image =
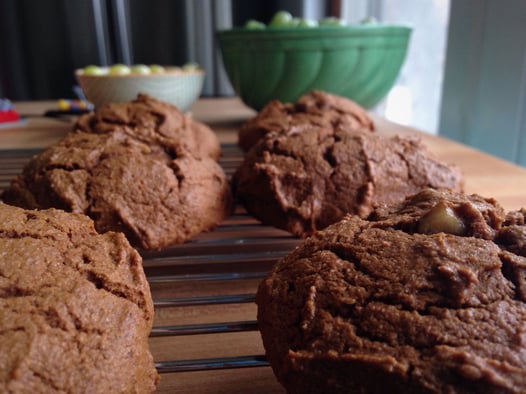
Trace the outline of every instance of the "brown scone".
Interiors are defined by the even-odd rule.
[[[144,94],[139,94],[136,100],[127,103],[109,104],[100,108],[95,112],[84,115],[79,118],[75,126],[76,130],[93,133],[106,133],[111,132],[116,128],[120,128],[127,134],[138,140],[150,145],[158,145],[169,151],[178,151],[182,149],[190,152],[197,157],[211,157],[217,160],[221,153],[220,143],[216,135],[209,127],[202,123],[194,120],[180,111],[177,107]]]
[[[433,157],[423,144],[417,139],[397,136],[387,137],[374,133],[317,128],[312,128],[297,134],[269,133],[249,151],[232,179],[236,196],[251,214],[263,222],[288,231],[299,236],[306,236],[339,220],[347,213],[366,216],[375,204],[400,202],[408,195],[413,194],[426,187],[462,190],[461,175],[456,167],[450,166]]]
[[[153,392],[159,379],[148,346],[148,338],[153,322],[153,305],[149,287],[143,270],[141,258],[121,233],[98,234],[95,230],[92,221],[84,215],[67,213],[57,210],[28,211],[0,203],[0,366],[0,392],[5,393],[146,393]]]
[[[275,100],[266,105],[256,116],[243,124],[238,133],[238,144],[243,150],[247,151],[269,132],[300,133],[306,129],[318,128],[323,129],[344,129],[350,131],[360,130],[365,131],[374,131],[374,125],[366,110],[353,101],[343,97],[316,90],[301,96],[296,103],[285,103]]]
[[[351,215],[313,236],[276,264],[260,286],[256,297],[259,327],[268,358],[278,379],[290,393],[522,393],[526,392],[526,258],[509,251],[496,241],[507,228],[504,212],[494,200],[442,191],[426,190],[395,207],[384,208],[373,213],[368,220]]]
[[[71,133],[59,142],[33,158],[24,169],[22,174],[13,180],[9,189],[2,195],[5,202],[26,208],[39,209],[53,207],[72,212],[83,213],[93,218],[97,231],[123,231],[133,245],[145,249],[160,249],[169,245],[184,242],[201,232],[208,230],[220,223],[231,212],[232,198],[229,183],[222,169],[214,159],[206,157],[196,158],[184,151],[174,152],[155,144],[150,146],[132,137],[121,128],[99,134],[80,132]]]

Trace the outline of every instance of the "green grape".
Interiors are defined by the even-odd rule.
[[[292,22],[293,18],[290,12],[286,11],[278,11],[278,12],[274,14],[274,15],[269,23],[269,26],[278,27],[289,26]]]
[[[360,24],[370,25],[374,25],[377,24],[377,21],[375,17],[369,17],[362,19],[360,22]]]
[[[298,26],[301,20],[301,19],[297,17],[293,17],[290,21],[287,26]]]
[[[192,71],[199,70],[200,68],[198,64],[193,62],[190,62],[185,64],[181,67],[183,71]]]
[[[303,18],[301,19],[300,20],[298,26],[303,27],[317,27],[318,25],[318,21],[309,19]]]
[[[341,26],[345,25],[345,22],[338,18],[334,17],[328,17],[321,19],[319,22],[319,26]]]
[[[145,74],[150,74],[151,72],[150,68],[146,65],[142,64],[135,64],[137,65],[132,65],[130,69],[131,73],[138,74],[147,75]]]
[[[266,25],[263,23],[259,21],[251,19],[246,22],[244,26],[246,29],[253,30],[262,30],[266,28]]]
[[[163,73],[165,72],[165,68],[162,66],[157,64],[153,64],[149,66],[151,73],[158,74]]]
[[[115,64],[109,67],[109,74],[114,75],[125,75],[130,73],[130,67],[127,66],[123,64]]]
[[[106,73],[104,69],[98,66],[94,65],[89,65],[83,68],[83,74],[86,75],[102,75]]]

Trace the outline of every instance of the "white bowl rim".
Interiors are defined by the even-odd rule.
[[[84,70],[81,68],[76,69],[74,73],[76,77],[89,78],[119,78],[126,77],[131,78],[166,77],[183,76],[195,74],[205,74],[205,70],[200,68],[196,69],[184,70],[180,68],[173,68],[167,67],[164,72],[150,73],[145,74],[137,73],[115,74],[104,73],[106,74],[87,74],[89,75],[84,74]]]

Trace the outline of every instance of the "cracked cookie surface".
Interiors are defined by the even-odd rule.
[[[145,94],[139,94],[135,100],[125,103],[112,103],[102,107],[96,111],[79,117],[73,129],[85,132],[101,134],[110,132],[119,127],[124,133],[133,138],[149,145],[159,145],[172,152],[183,150],[191,152],[195,157],[210,157],[217,160],[220,156],[221,150],[219,141],[215,133],[206,125],[181,112],[174,106]]]
[[[399,203],[376,210],[366,219],[350,216],[311,237],[276,265],[259,287],[256,299],[258,306],[258,322],[267,354],[278,380],[292,393],[338,393],[343,392],[380,393],[523,393],[526,389],[526,297],[526,260],[522,247],[525,243],[524,210],[507,214],[494,200],[428,189]],[[463,225],[463,234],[448,232],[452,218]]]
[[[98,234],[93,227],[93,222],[84,215],[68,213],[54,209],[38,211],[25,210],[0,203],[0,366],[0,391],[22,393],[47,392],[142,393],[154,391],[158,378],[148,346],[148,338],[153,322],[153,304],[148,283],[144,274],[141,258],[121,233]]]
[[[374,133],[325,128],[310,128],[296,134],[269,133],[249,151],[233,177],[233,184],[236,197],[246,208],[248,212],[263,222],[288,231],[299,236],[306,236],[339,220],[347,213],[365,216],[372,210],[375,204],[400,202],[407,196],[427,187],[461,190],[463,186],[460,171],[454,166],[447,164],[435,158],[418,139],[398,136],[388,137]]]
[[[106,119],[106,123],[88,122],[95,130],[88,132],[77,129],[32,159],[24,168],[23,173],[12,181],[2,198],[7,203],[31,209],[57,208],[72,212],[83,213],[91,217],[100,233],[111,230],[123,232],[134,246],[150,250],[161,249],[172,244],[182,243],[196,235],[217,225],[230,213],[232,206],[232,197],[229,183],[220,165],[211,157],[201,152],[188,151],[181,140],[168,132],[162,121],[156,130],[145,117],[134,123],[134,127],[121,125],[116,121],[111,122],[103,117],[105,110],[111,114],[117,110],[110,105],[109,109],[104,107],[98,116]],[[128,106],[122,105],[128,118],[132,116]]]
[[[318,90],[314,90],[303,95],[294,103],[283,103],[277,100],[272,101],[268,104],[254,117],[250,119],[242,125],[238,133],[238,144],[243,150],[247,151],[269,132],[276,132],[288,134],[296,134],[312,128],[321,129],[344,129],[350,131],[360,131],[373,132],[375,128],[373,121],[369,116],[366,110],[350,99]]]

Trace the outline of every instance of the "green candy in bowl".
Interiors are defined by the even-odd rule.
[[[374,106],[386,95],[395,82],[405,58],[412,28],[402,26],[384,25],[373,23],[349,25],[333,20],[323,20],[318,23],[300,23],[292,18],[284,17],[285,23],[280,25],[272,22],[267,26],[256,25],[252,20],[248,26],[219,31],[217,35],[226,72],[235,91],[248,106],[259,110],[270,101],[276,99],[285,102],[294,102],[303,94],[314,89],[321,90],[349,98],[366,108]]]
[[[148,65],[138,64],[129,66],[121,64],[116,64],[104,67],[94,65],[90,65],[75,71],[75,75],[87,99],[97,107],[110,103],[118,103],[131,101],[135,99],[139,93],[144,93],[176,106],[183,112],[188,111],[200,95],[203,87],[205,75],[204,71],[195,63],[188,63],[180,67],[174,66]]]

